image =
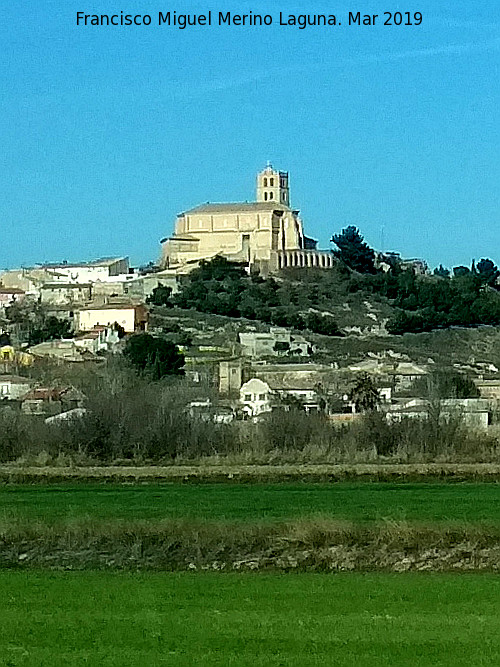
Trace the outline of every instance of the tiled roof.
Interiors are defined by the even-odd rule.
[[[268,202],[244,202],[222,203],[206,203],[188,210],[179,215],[192,215],[200,213],[209,213],[213,214],[222,213],[242,213],[258,211],[271,211],[275,210],[286,211],[292,210],[285,205],[275,201]]]

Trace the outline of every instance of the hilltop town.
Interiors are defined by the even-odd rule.
[[[190,425],[203,424],[217,429],[240,423],[280,425],[280,420],[297,414],[326,429],[345,429],[375,412],[384,425],[428,422],[433,412],[439,426],[454,420],[469,432],[482,432],[496,438],[500,389],[500,298],[497,266],[487,258],[470,267],[438,268],[431,272],[424,261],[371,250],[355,226],[340,230],[332,238],[334,249],[318,250],[316,241],[306,235],[299,210],[292,206],[288,173],[267,166],[258,176],[255,202],[205,203],[178,214],[172,235],[161,240],[161,257],[144,268],[131,268],[128,257],[112,257],[77,263],[59,262],[3,271],[0,275],[0,417],[6,424],[22,418],[25,431],[78,424],[82,433],[95,428],[99,401],[121,402],[116,378],[135,377],[137,397],[131,388],[124,411],[143,400],[139,389],[159,382],[172,406]],[[144,430],[160,408],[158,404],[144,406],[140,417]],[[174,402],[168,382],[177,377]],[[130,448],[123,448],[119,455],[130,456]],[[214,443],[210,453],[220,453]]]

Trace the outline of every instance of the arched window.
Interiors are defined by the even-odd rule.
[[[271,191],[269,194],[269,198],[272,199],[273,199],[273,194]]]
[[[267,201],[268,197],[268,195],[266,191],[264,194],[264,200]]]
[[[274,185],[274,179],[272,178],[270,178],[270,187],[273,187]]]
[[[265,178],[264,177],[263,182],[264,187],[267,187],[267,178]]]

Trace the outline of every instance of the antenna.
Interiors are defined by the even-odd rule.
[[[381,252],[384,252],[385,250],[385,227],[386,226],[382,225],[380,234],[380,248]]]

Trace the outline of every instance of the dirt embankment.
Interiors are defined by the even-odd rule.
[[[222,523],[165,522],[161,524],[104,524],[78,523],[51,527],[36,525],[4,527],[0,534],[0,568],[33,568],[80,570],[88,569],[178,571],[388,571],[500,571],[500,529],[483,526],[419,526],[403,523],[395,523],[362,527],[351,524],[317,520],[290,522],[278,524],[245,526]]]
[[[500,481],[500,464],[476,463],[369,464],[305,465],[301,464],[279,465],[231,465],[223,463],[219,465],[125,466],[94,466],[74,467],[1,465],[0,470],[0,483],[60,483],[73,481],[80,482],[166,482],[189,483],[239,482],[246,483],[309,482],[364,481],[430,481],[434,479],[442,481]]]

